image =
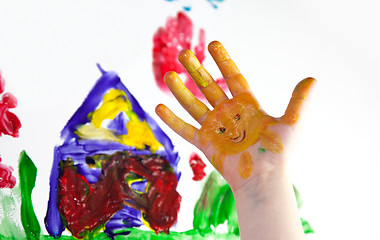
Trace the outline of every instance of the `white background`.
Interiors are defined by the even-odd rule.
[[[61,3],[54,1],[0,1],[0,68],[6,81],[6,91],[12,92],[18,99],[18,106],[14,111],[22,122],[19,139],[14,139],[8,136],[0,136],[0,153],[4,163],[17,168],[18,154],[25,149],[38,168],[37,182],[33,194],[34,206],[41,226],[45,215],[48,197],[50,170],[53,158],[53,147],[59,143],[59,133],[67,121],[80,105],[100,75],[95,63],[100,63],[104,69],[117,71],[125,84],[147,112],[154,116],[176,145],[182,158],[180,169],[183,173],[179,188],[183,201],[177,231],[191,229],[193,205],[202,188],[203,182],[193,182],[187,156],[196,149],[169,130],[154,114],[154,107],[162,101],[187,121],[194,123],[171,97],[161,92],[155,84],[152,69],[152,37],[159,26],[163,26],[168,16],[174,16],[186,6],[190,5],[193,9],[186,13],[194,22],[195,44],[198,30],[202,27],[206,33],[206,43],[216,39],[222,42],[248,81],[264,109],[274,116],[282,116],[294,87],[303,78],[311,76],[318,80],[299,144],[294,154],[290,168],[294,183],[298,188],[304,203],[301,213],[310,223],[317,233],[309,239],[380,239],[379,227],[380,199],[379,127],[379,72],[380,66],[379,7],[376,1],[336,1],[227,0],[218,4],[219,8],[215,9],[205,0],[180,0],[172,2],[162,0],[76,1]],[[204,64],[211,74],[217,78],[221,76],[208,54]],[[207,172],[213,168],[208,164]]]

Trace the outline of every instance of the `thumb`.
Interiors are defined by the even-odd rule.
[[[298,83],[294,90],[291,98],[287,108],[284,115],[281,118],[281,122],[285,124],[292,125],[298,122],[300,117],[306,108],[311,96],[311,91],[315,85],[317,81],[313,78],[310,77],[305,79]]]

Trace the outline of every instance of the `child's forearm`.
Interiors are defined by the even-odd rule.
[[[270,175],[253,178],[241,188],[234,192],[237,210],[240,234],[242,240],[248,239],[259,240],[263,239],[268,240],[298,240],[305,239],[305,237],[299,215],[296,201],[292,184],[286,171],[281,172],[277,172]]]

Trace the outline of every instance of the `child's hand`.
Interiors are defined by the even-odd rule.
[[[295,143],[301,113],[308,99],[309,93],[316,81],[312,78],[308,78],[302,81],[297,85],[284,115],[280,118],[274,118],[268,115],[262,110],[244,78],[221,44],[216,41],[209,44],[209,51],[223,75],[232,94],[233,98],[229,99],[223,91],[215,82],[208,72],[204,69],[191,51],[187,49],[179,53],[179,59],[214,109],[210,110],[206,105],[194,97],[191,93],[183,84],[175,72],[170,72],[165,75],[164,81],[180,103],[201,126],[200,130],[186,123],[175,115],[165,106],[161,104],[157,106],[156,111],[165,123],[170,126],[173,130],[202,151],[215,167],[224,177],[235,193],[246,183],[258,178],[268,179],[275,172],[281,172],[285,169],[289,153]]]

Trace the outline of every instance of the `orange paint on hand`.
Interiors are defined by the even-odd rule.
[[[285,124],[292,125],[296,123],[298,121],[302,106],[305,100],[316,81],[314,78],[307,78],[298,83],[297,85],[293,92],[292,97],[284,115],[281,119],[281,122]]]
[[[217,171],[219,171],[222,176],[223,174],[223,167],[224,159],[225,155],[220,153],[221,152],[217,152],[212,156],[211,161],[210,161]]]
[[[249,178],[251,176],[253,169],[253,163],[252,158],[249,152],[243,152],[240,158],[238,167],[239,173],[240,176],[245,179]]]
[[[261,136],[261,143],[264,149],[271,151],[274,153],[281,153],[284,147],[283,147],[280,136],[276,133],[272,131],[266,130],[268,131],[263,132]]]
[[[213,111],[209,112],[199,132],[202,146],[205,146],[211,142],[216,150],[217,151],[230,155],[234,155],[243,151],[253,144],[258,141],[260,135],[260,131],[264,128],[266,116],[259,109],[259,105],[249,93],[243,93],[231,99],[225,100],[218,104]]]
[[[216,151],[220,152],[227,155],[233,155],[242,152],[260,140],[261,136],[267,134],[267,127],[278,123],[275,119],[263,113],[259,108],[258,104],[251,94],[247,93],[241,93],[233,98],[224,101],[215,107],[215,109],[208,114],[199,132],[202,146],[205,146],[211,142]]]
[[[231,99],[225,100],[218,104],[213,111],[209,112],[199,132],[201,143],[204,147],[211,143],[217,152],[213,157],[212,164],[221,172],[223,165],[225,155],[234,155],[244,151],[254,144],[261,140],[264,148],[275,153],[279,153],[284,149],[278,134],[268,130],[268,126],[274,125],[279,123],[278,121],[261,111],[257,102],[250,93],[241,93]],[[241,155],[243,156],[239,163],[239,171],[240,175],[246,177],[249,171],[248,156],[245,154]],[[242,173],[240,169],[246,169]]]

